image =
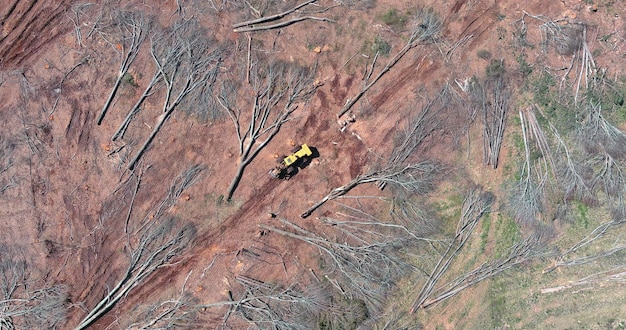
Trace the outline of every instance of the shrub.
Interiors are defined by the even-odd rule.
[[[404,27],[406,23],[407,19],[406,16],[405,16],[398,12],[395,8],[391,8],[385,12],[380,16],[380,19],[387,25],[393,29],[400,29]]]
[[[378,52],[380,55],[385,56],[389,55],[389,54],[391,50],[391,45],[385,40],[378,36],[374,39],[371,49],[374,54]]]
[[[492,55],[489,51],[485,50],[480,50],[477,54],[478,57],[482,59],[487,60],[491,59]]]

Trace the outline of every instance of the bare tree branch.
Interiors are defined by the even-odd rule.
[[[297,231],[297,233],[262,224],[258,227],[311,244],[319,249],[329,258],[328,273],[340,278],[343,285],[341,291],[350,298],[364,299],[373,308],[379,308],[384,300],[384,294],[396,278],[410,267],[393,251],[405,241],[387,235],[386,240],[363,242],[353,244],[336,242],[325,239],[286,220],[281,219],[282,223],[289,226]]]
[[[366,92],[380,80],[384,74],[391,70],[406,54],[410,50],[425,42],[429,42],[437,38],[442,28],[442,19],[431,9],[423,9],[418,11],[414,19],[413,28],[405,46],[397,53],[375,77],[364,86],[359,93],[348,99],[337,116],[339,118],[349,111],[363,96]]]
[[[435,291],[436,296],[425,301],[419,306],[422,308],[428,308],[452,297],[464,290],[484,280],[497,275],[502,272],[531,259],[537,255],[537,247],[541,241],[541,235],[533,234],[524,240],[515,244],[511,247],[507,256],[484,264],[473,270],[456,278]]]
[[[235,175],[227,190],[227,200],[230,201],[241,179],[246,168],[278,133],[282,125],[288,121],[300,102],[306,102],[317,88],[313,84],[313,70],[295,65],[282,62],[267,62],[260,60],[253,65],[251,78],[252,82],[251,86],[253,98],[249,113],[242,110],[237,101],[238,96],[233,84],[224,83],[218,101],[221,106],[227,113],[233,122],[238,141],[239,154],[238,165]]]
[[[233,28],[235,28],[235,32],[240,32],[236,29],[242,27],[252,25],[259,24],[273,21],[278,20],[304,7],[317,1],[318,0],[309,0],[296,6],[286,11],[277,14],[259,18],[252,20],[239,23],[233,24]]]
[[[458,222],[455,236],[452,242],[434,267],[428,279],[421,289],[413,303],[410,312],[413,313],[419,308],[423,308],[426,301],[432,294],[439,279],[445,274],[453,260],[458,256],[461,250],[470,237],[477,224],[484,214],[488,212],[494,201],[494,197],[491,193],[483,191],[481,187],[472,187],[468,192],[463,203],[461,215]]]
[[[0,328],[4,329],[49,328],[54,328],[58,326],[65,320],[67,312],[67,293],[65,287],[59,284],[49,285],[34,277],[32,266],[23,259],[16,257],[20,254],[16,250],[0,245]]]
[[[475,105],[482,112],[483,132],[483,143],[484,161],[485,165],[490,165],[495,169],[498,165],[501,146],[506,126],[511,94],[511,90],[506,78],[505,66],[503,60],[492,60],[486,71],[486,77],[482,83],[474,79],[470,85],[470,94]]]
[[[173,30],[170,47],[177,49],[177,56],[165,59],[174,60],[175,65],[169,66],[160,58],[153,57],[166,87],[165,98],[163,105],[163,113],[158,117],[153,129],[149,136],[128,164],[128,169],[132,170],[161,128],[177,107],[183,102],[190,98],[195,91],[203,90],[204,86],[214,84],[221,62],[221,51],[210,41],[206,39],[206,34],[195,21],[180,22]]]
[[[188,224],[177,229],[176,221],[171,218],[161,222],[157,225],[145,228],[135,246],[127,246],[130,261],[126,271],[119,281],[88,313],[74,329],[86,329],[109,311],[134,288],[141,285],[151,274],[177,256],[190,245],[195,236],[195,228]]]
[[[130,67],[136,58],[152,24],[152,19],[141,12],[119,10],[121,11],[115,13],[114,22],[117,26],[122,39],[120,43],[123,56],[121,61],[117,78],[111,91],[101,111],[96,120],[97,125],[100,125],[113,101],[114,98],[123,80],[127,74]]]
[[[303,218],[307,218],[316,210],[327,202],[342,196],[359,185],[366,183],[379,182],[386,184],[393,184],[413,193],[423,193],[429,191],[432,186],[435,174],[441,171],[441,167],[433,162],[426,161],[421,163],[392,167],[388,166],[383,169],[371,171],[370,173],[358,176],[347,184],[334,189],[327,195],[300,215]]]
[[[336,188],[318,202],[301,214],[301,218],[306,218],[328,201],[343,196],[359,185],[375,181],[381,190],[389,183],[410,193],[422,194],[430,190],[436,179],[436,174],[442,170],[442,166],[430,161],[424,161],[416,163],[411,162],[410,157],[421,145],[425,138],[437,129],[440,123],[437,117],[438,113],[447,107],[447,97],[450,90],[447,84],[438,95],[424,106],[418,114],[409,119],[407,125],[399,135],[398,141],[385,164],[380,168],[371,169],[368,173],[359,175],[347,184]]]
[[[130,329],[171,329],[183,327],[188,328],[200,326],[197,319],[197,315],[200,310],[196,301],[191,294],[187,293],[185,287],[191,273],[190,271],[177,297],[165,300],[152,305],[134,318],[139,320],[127,326]]]

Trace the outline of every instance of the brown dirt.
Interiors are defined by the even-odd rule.
[[[364,38],[380,33],[389,35],[394,50],[402,47],[402,38],[376,26],[376,16],[386,8],[409,8],[409,4],[392,0],[379,1],[375,10],[351,12],[333,11],[334,19],[346,17],[335,26],[308,22],[284,29],[279,36],[274,32],[254,34],[257,41],[274,45],[272,51],[282,58],[307,63],[318,62],[318,79],[322,84],[309,104],[303,106],[248,169],[231,204],[220,203],[233,174],[237,149],[229,119],[205,125],[176,112],[155,140],[138,168],[147,168],[134,204],[133,220],[148,218],[165,194],[171,180],[190,164],[206,165],[202,178],[168,214],[196,223],[199,235],[181,260],[158,271],[143,285],[137,288],[110,313],[98,322],[96,328],[115,326],[117,317],[148,301],[155,301],[180,288],[190,273],[186,285],[203,304],[226,300],[225,292],[232,288],[234,275],[243,274],[271,281],[303,278],[302,269],[317,267],[317,251],[304,244],[273,233],[258,237],[260,223],[281,226],[269,213],[273,212],[304,227],[323,230],[322,224],[314,218],[327,209],[323,209],[304,221],[297,215],[332,189],[365,172],[377,155],[388,152],[396,126],[402,122],[403,113],[395,110],[432,86],[482,73],[487,63],[475,56],[483,48],[513,64],[513,55],[503,53],[496,26],[511,32],[513,21],[521,17],[522,11],[560,18],[569,9],[599,31],[606,31],[606,24],[624,25],[616,21],[603,23],[597,14],[588,12],[581,1],[512,1],[481,2],[462,0],[431,3],[446,19],[445,39],[452,43],[471,34],[471,39],[445,60],[434,45],[407,56],[365,96],[368,102],[353,109],[358,120],[341,133],[335,114],[362,85],[364,59],[350,57],[360,50]],[[118,279],[126,264],[124,222],[133,187],[122,185],[130,176],[120,163],[120,155],[141,143],[161,110],[157,99],[151,101],[134,121],[124,142],[111,143],[110,137],[139,92],[126,86],[100,127],[93,123],[117,71],[117,54],[109,45],[86,38],[84,47],[77,46],[72,24],[64,17],[72,1],[14,1],[0,10],[0,68],[4,69],[0,87],[2,137],[16,145],[15,164],[10,173],[20,184],[0,195],[7,207],[0,212],[3,245],[17,242],[31,252],[33,265],[48,283],[66,283],[73,307],[65,328],[72,328],[84,314]],[[290,181],[271,180],[266,172],[274,165],[273,153],[283,154],[290,149],[289,139],[317,147],[321,156]],[[451,128],[432,138],[438,142],[426,154],[451,165],[459,133]],[[224,15],[216,22],[205,21],[217,34],[244,45],[246,37],[230,33],[230,23],[240,18]],[[497,184],[502,173],[476,165],[470,177],[491,187]],[[138,73],[150,71],[148,57],[140,58],[132,73],[141,89],[149,78]],[[208,311],[208,327],[220,323],[223,310]],[[152,5],[168,15],[175,10],[175,3]],[[319,53],[307,50],[307,43],[332,46]],[[89,59],[61,83],[62,76],[83,59]],[[21,99],[20,87],[27,80],[32,89]],[[597,60],[612,64],[615,58],[600,54]],[[245,250],[263,251],[254,259]],[[346,38],[345,30],[354,31],[354,39]],[[379,193],[376,189],[366,188],[367,193]],[[358,32],[359,21],[367,28]],[[124,145],[120,153],[111,152]],[[620,38],[615,45],[625,46]]]

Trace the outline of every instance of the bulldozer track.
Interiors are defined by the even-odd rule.
[[[182,274],[187,274],[190,270],[199,269],[201,261],[211,260],[218,250],[215,246],[220,246],[222,250],[230,248],[221,246],[220,237],[227,231],[236,230],[238,225],[237,220],[247,217],[255,216],[249,212],[256,210],[262,203],[267,201],[266,198],[256,198],[245,204],[236,212],[220,223],[218,227],[199,236],[195,240],[196,244],[193,248],[185,253],[185,258],[174,267],[166,267],[156,271],[135,293],[131,293],[128,298],[123,304],[127,306],[133,306],[139,302],[144,300],[158,290],[169,283]],[[269,196],[272,191],[279,185],[280,181],[268,180],[256,191],[256,196]],[[234,251],[240,247],[229,247]]]
[[[52,41],[70,29],[69,24],[63,19],[65,11],[69,8],[73,1],[69,0],[63,0],[58,2],[48,1],[24,1],[14,0],[13,4],[6,4],[7,9],[6,13],[0,13],[0,21],[2,28],[0,31],[0,67],[5,68],[10,68],[23,65],[25,61],[39,51],[43,46]]]

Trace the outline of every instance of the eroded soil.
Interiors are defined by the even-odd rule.
[[[149,54],[142,54],[130,72],[137,86],[124,85],[101,126],[94,121],[111,88],[117,72],[119,52],[99,36],[88,34],[94,18],[75,13],[76,1],[14,1],[0,9],[0,87],[2,140],[11,145],[13,166],[1,175],[2,184],[9,187],[0,194],[4,206],[0,212],[1,245],[12,245],[32,263],[33,276],[43,283],[61,283],[67,287],[70,312],[62,328],[72,328],[120,278],[128,262],[128,248],[138,240],[132,235],[148,224],[167,194],[171,181],[194,163],[203,166],[199,179],[164,214],[196,224],[198,236],[181,257],[159,269],[142,285],[137,287],[95,325],[95,329],[120,326],[137,307],[175,295],[184,287],[203,305],[227,300],[237,274],[260,278],[270,282],[311,279],[302,269],[318,270],[320,252],[305,243],[259,228],[259,224],[283,227],[278,219],[287,219],[304,228],[324,232],[324,224],[316,218],[337,206],[331,203],[304,220],[298,215],[333,189],[368,171],[380,155],[386,155],[393,144],[395,128],[405,120],[405,104],[419,106],[433,86],[481,74],[488,62],[476,56],[481,49],[514,64],[516,54],[502,51],[523,11],[556,19],[584,20],[595,35],[618,31],[613,46],[624,47],[622,22],[617,18],[601,19],[608,7],[591,10],[581,1],[429,1],[446,22],[441,43],[420,47],[408,53],[353,109],[356,121],[342,131],[336,115],[348,98],[360,90],[369,60],[361,55],[364,40],[376,34],[386,37],[395,51],[403,46],[404,36],[383,25],[377,17],[389,8],[412,10],[412,4],[393,0],[376,2],[371,9],[351,10],[338,6],[327,13],[336,23],[306,21],[283,29],[251,33],[260,51],[273,54],[278,58],[317,66],[316,80],[320,85],[309,103],[301,104],[294,117],[249,166],[231,203],[223,200],[237,163],[237,143],[232,122],[226,117],[210,122],[200,122],[177,111],[158,135],[133,174],[124,165],[147,136],[162,108],[158,98],[150,98],[122,141],[112,142],[110,137],[147,83],[152,69]],[[274,154],[285,154],[294,143],[306,143],[317,148],[321,155],[289,181],[274,180],[267,173],[275,164]],[[435,143],[422,155],[455,167],[455,154],[467,141],[459,115],[430,138]],[[232,32],[231,25],[245,17],[204,7],[195,14],[218,39],[246,45],[246,35]],[[176,4],[144,1],[141,6],[167,23],[180,15]],[[469,175],[476,181],[495,187],[502,174],[481,167]],[[220,326],[226,307],[208,310],[201,316],[209,328]],[[373,186],[359,187],[359,195],[386,195]],[[602,52],[595,60],[611,65],[620,59]],[[537,48],[529,53],[529,63],[542,56]],[[611,66],[613,73],[620,74],[624,67]],[[563,57],[544,60],[562,63]],[[192,15],[190,6],[183,15]],[[83,39],[78,39],[76,23]],[[330,7],[332,1],[319,2]]]

